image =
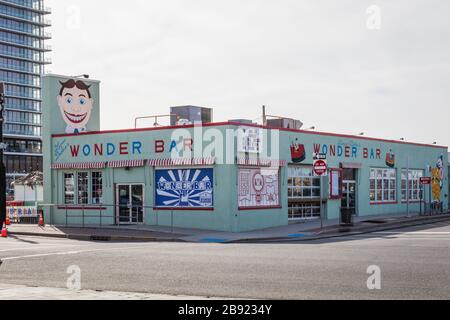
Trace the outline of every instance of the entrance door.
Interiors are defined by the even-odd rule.
[[[356,213],[356,181],[343,181],[343,185],[342,200],[341,206],[342,210],[343,210],[350,213],[353,215],[357,214]]]
[[[139,224],[143,223],[143,219],[144,189],[143,185],[139,184],[125,184],[121,185],[117,185],[116,197],[118,204],[117,209],[117,213],[116,213],[119,224]]]

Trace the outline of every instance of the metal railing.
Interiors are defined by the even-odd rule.
[[[170,227],[171,232],[174,233],[175,223],[175,215],[176,207],[172,210],[159,208],[153,206],[137,205],[118,205],[96,204],[92,205],[38,204],[38,212],[43,213],[50,209],[49,221],[45,222],[51,225],[70,227],[93,228],[110,228],[112,227],[123,228],[142,225],[151,226]],[[127,214],[119,214],[121,210],[130,212]],[[148,220],[149,212],[152,219]]]

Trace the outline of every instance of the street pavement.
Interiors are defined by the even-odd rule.
[[[90,299],[99,290],[97,299],[120,299],[120,295],[135,298],[161,299],[179,296],[195,299],[213,297],[243,299],[450,299],[450,222],[441,222],[428,225],[381,232],[302,242],[253,244],[183,243],[128,243],[94,242],[21,236],[0,240],[0,297],[30,299],[30,291],[33,299],[69,299]],[[67,290],[67,279],[71,276],[66,272],[70,266],[78,266],[81,272],[81,294]],[[367,286],[369,266],[378,266],[381,271],[381,290],[369,290]],[[21,285],[26,287],[13,287],[8,289],[8,285]]]

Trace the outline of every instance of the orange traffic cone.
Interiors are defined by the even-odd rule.
[[[43,219],[43,215],[41,212],[39,216],[39,221],[38,223],[39,227],[43,227],[45,226],[44,217]]]
[[[10,226],[11,224],[10,218],[8,213],[6,216],[6,218],[5,222],[6,226]]]
[[[3,238],[7,238],[8,236],[8,231],[6,227],[6,223],[4,221],[3,226],[1,233],[1,237]]]

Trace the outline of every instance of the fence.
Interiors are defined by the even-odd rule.
[[[159,210],[153,206],[135,205],[108,205],[104,204],[92,205],[72,205],[38,204],[38,211],[39,213],[49,212],[49,221],[45,222],[52,225],[71,227],[79,227],[83,228],[90,227],[97,227],[101,228],[114,226],[119,228],[134,225],[163,226],[170,227],[172,232],[174,228],[174,210]],[[146,219],[145,210],[151,210],[152,214],[150,220]]]

